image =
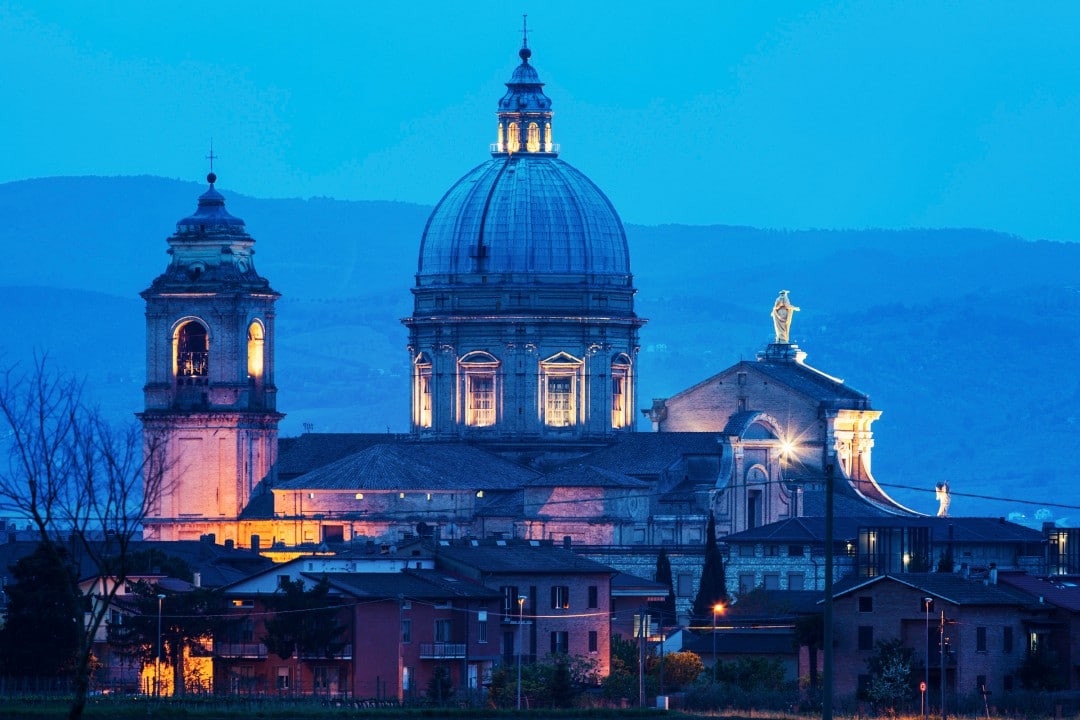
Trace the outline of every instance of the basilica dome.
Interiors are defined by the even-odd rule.
[[[508,91],[499,102],[498,141],[491,146],[492,158],[471,170],[448,190],[428,220],[419,251],[418,284],[466,283],[499,281],[514,284],[538,279],[534,276],[585,276],[605,284],[630,284],[629,254],[623,225],[611,202],[590,179],[558,157],[558,146],[551,142],[551,102],[544,94],[536,70],[529,64],[530,50],[522,48],[522,61],[507,84]]]

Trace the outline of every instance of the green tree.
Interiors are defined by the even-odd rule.
[[[699,655],[689,651],[682,651],[664,655],[663,664],[663,674],[665,691],[677,691],[694,683],[700,676],[704,670],[704,665]]]
[[[33,552],[10,567],[13,581],[3,589],[8,596],[7,619],[0,633],[0,672],[9,676],[32,677],[70,677],[74,669],[80,641],[79,624],[81,620],[80,593],[67,570],[69,560],[65,548],[46,542],[38,544]]]
[[[192,677],[185,666],[185,654],[203,652],[204,643],[214,637],[224,626],[225,600],[218,591],[207,588],[197,588],[184,592],[165,592],[158,585],[140,581],[132,586],[135,612],[127,616],[122,623],[108,625],[108,641],[122,653],[151,664],[156,658],[160,639],[162,659],[172,669],[174,693],[180,694],[199,689],[187,681]],[[161,616],[160,637],[158,633],[159,595],[165,595],[160,601]]]
[[[130,571],[125,560],[133,542],[141,536],[143,521],[160,496],[166,469],[164,440],[159,436],[144,434],[135,423],[116,429],[82,399],[83,382],[49,368],[45,358],[38,357],[28,370],[14,366],[0,372],[0,433],[3,437],[8,462],[0,464],[0,514],[27,519],[41,542],[65,547],[69,555],[65,567],[72,585],[85,578],[96,578],[80,601],[83,616],[76,624],[78,641],[71,674],[73,690],[68,711],[69,720],[79,720],[85,708],[95,661],[93,650],[96,637]]]
[[[283,580],[275,593],[265,598],[265,606],[273,614],[265,623],[265,633],[263,640],[270,652],[283,659],[306,654],[329,658],[342,650],[346,644],[342,637],[349,628],[338,623],[339,605],[330,595],[331,586],[327,577],[323,576],[310,590],[306,589],[304,580],[300,579],[293,581]]]
[[[659,616],[661,625],[671,625],[676,623],[676,599],[674,591],[671,565],[665,549],[661,548],[657,558],[654,578],[656,582],[664,584],[667,589],[667,594],[664,600],[650,603],[650,609]]]
[[[439,706],[443,706],[450,702],[454,694],[455,690],[452,681],[450,669],[447,665],[439,665],[434,668],[431,676],[427,684],[426,695],[428,702]]]
[[[875,652],[867,661],[867,670],[872,679],[866,691],[866,697],[884,708],[891,710],[899,710],[911,699],[913,691],[913,679],[916,663],[914,650],[904,646],[899,638],[885,641],[879,640],[875,645]]]
[[[736,686],[745,691],[751,692],[782,687],[784,683],[784,669],[780,660],[767,658],[759,656],[742,656],[733,662],[727,663],[719,661],[716,669],[718,682]]]
[[[1045,643],[1039,643],[1034,651],[1029,650],[1017,670],[1017,675],[1021,685],[1025,690],[1040,691],[1053,691],[1065,689],[1065,682],[1060,671],[1060,664],[1057,653],[1047,648]]]
[[[809,669],[809,686],[812,690],[818,687],[818,651],[823,648],[824,636],[824,616],[819,614],[814,615],[801,615],[796,618],[794,627],[795,633],[794,641],[796,649],[806,647],[808,651]]]
[[[695,621],[700,625],[710,622],[714,606],[718,603],[727,603],[726,581],[723,560],[716,539],[715,518],[711,512],[707,528],[702,575],[698,593],[695,598],[692,611]]]

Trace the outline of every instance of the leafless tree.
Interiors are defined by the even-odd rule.
[[[96,579],[87,591],[87,622],[79,624],[81,636],[73,674],[74,693],[69,718],[80,718],[88,697],[94,640],[119,589],[123,587],[129,572],[127,561],[132,544],[141,538],[142,522],[162,491],[164,450],[160,441],[144,437],[135,423],[116,429],[85,401],[82,381],[51,368],[46,357],[37,357],[29,367],[12,366],[0,372],[0,441],[8,461],[0,467],[0,514],[23,518],[31,524],[41,542],[65,547],[72,561],[69,567],[73,581]]]

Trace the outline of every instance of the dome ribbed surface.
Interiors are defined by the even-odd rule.
[[[540,157],[523,153],[495,158],[473,169],[450,188],[430,216],[421,244],[418,273],[423,276],[508,273],[531,274],[630,275],[629,255],[623,225],[611,202],[591,180],[570,165],[554,157]]]

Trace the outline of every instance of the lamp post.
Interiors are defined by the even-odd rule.
[[[723,613],[724,609],[723,603],[716,603],[712,608],[712,647],[713,673],[713,684],[717,683],[717,666],[718,662],[717,655],[717,642],[716,638],[717,632],[717,615]]]
[[[162,633],[161,627],[162,625],[162,604],[165,594],[157,594],[158,604],[157,629],[157,648],[155,664],[155,697],[160,697],[160,673],[161,655]]]
[[[926,636],[924,640],[924,647],[926,650],[926,660],[924,664],[924,671],[925,671],[922,695],[923,711],[923,716],[924,720],[928,720],[929,664],[929,614],[933,601],[931,597],[923,597],[926,626]]]
[[[523,631],[523,607],[526,600],[526,596],[520,594],[517,599],[519,607],[518,653],[517,662],[517,710],[521,710],[522,700],[521,675],[522,671]]]

